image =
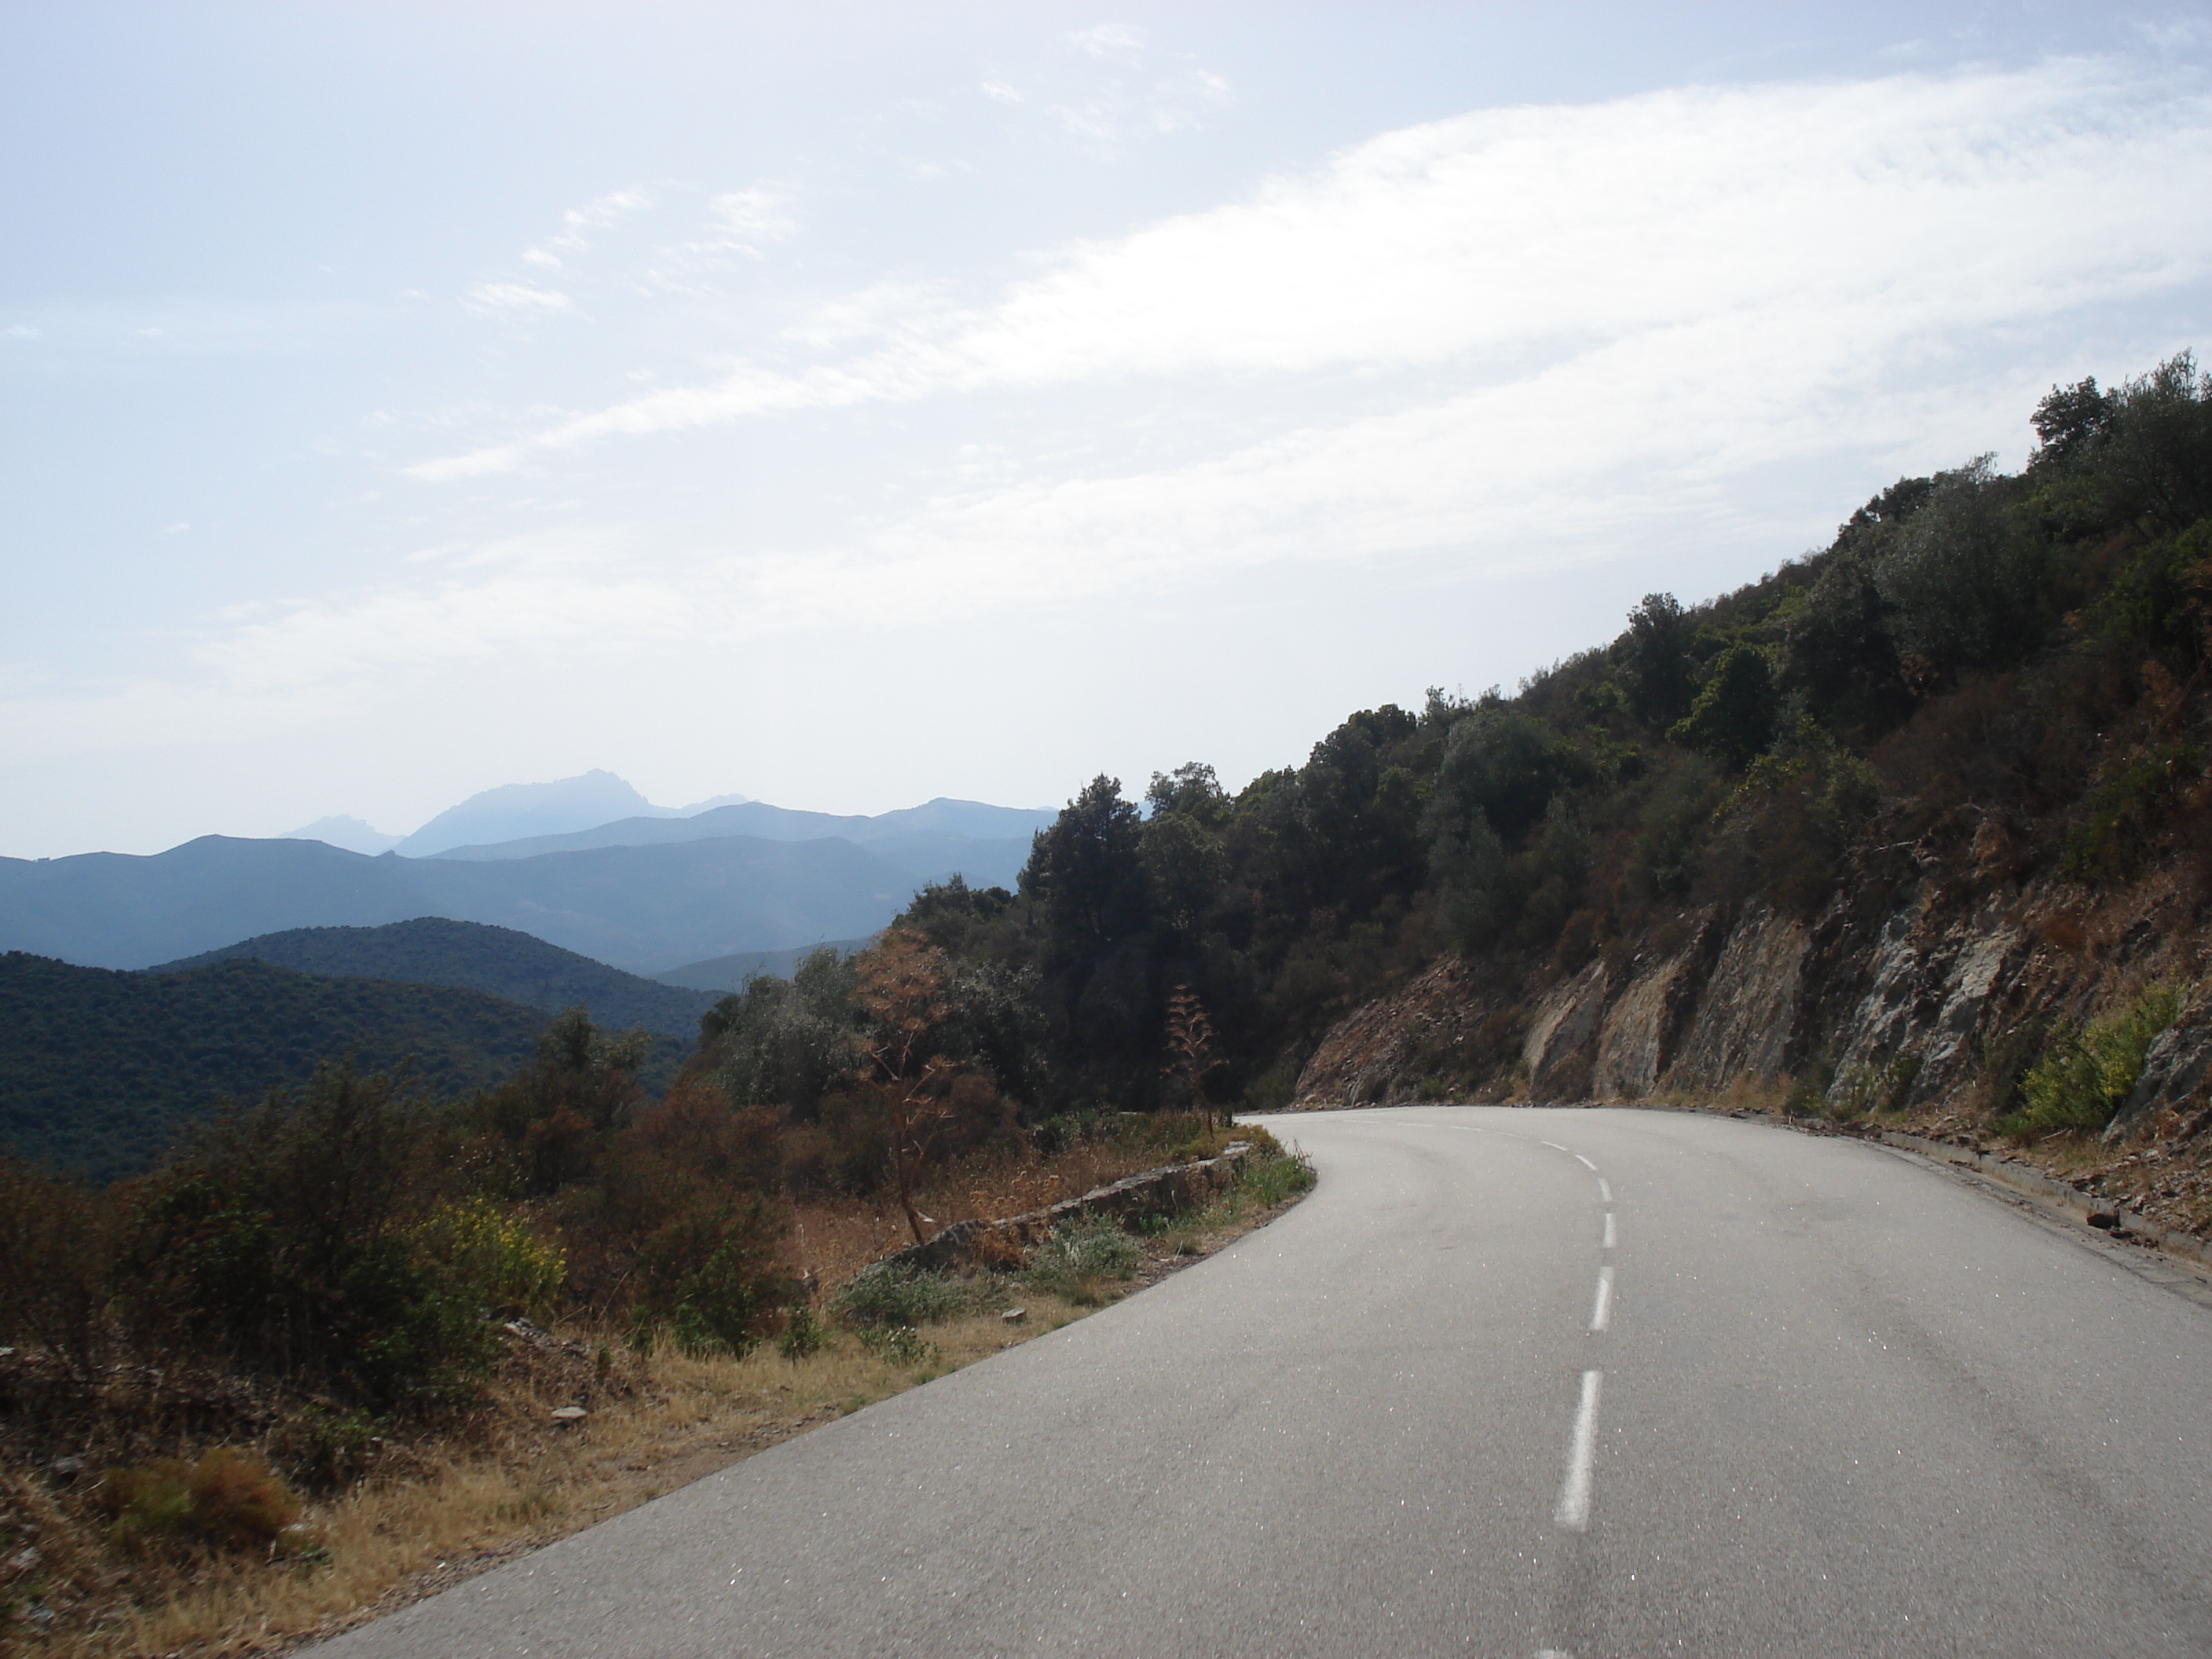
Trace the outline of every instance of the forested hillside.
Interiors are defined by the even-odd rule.
[[[177,1124],[205,1116],[220,1099],[255,1102],[273,1085],[305,1083],[319,1060],[357,1054],[362,1066],[392,1070],[412,1056],[413,1073],[426,1091],[451,1097],[495,1084],[529,1061],[548,1020],[543,1012],[475,991],[310,975],[250,959],[225,962],[183,972],[137,974],[85,968],[12,951],[0,957],[0,1146],[47,1166],[100,1181],[146,1168],[161,1153]]]
[[[1689,607],[1655,592],[1615,636],[1504,692],[1358,712],[1316,744],[1303,767],[1264,774],[1232,796],[1202,763],[1154,776],[1140,799],[1101,776],[1037,840],[1016,893],[935,887],[905,915],[964,975],[975,1048],[997,1042],[1002,1078],[1035,1114],[1098,1103],[1144,1108],[1184,1086],[1164,1071],[1170,996],[1187,986],[1212,1025],[1206,1091],[1255,1107],[1288,1103],[1332,1029],[1362,1006],[1419,984],[1413,1003],[1370,1012],[1379,1048],[1342,1052],[1305,1079],[1307,1095],[1650,1093],[1685,1052],[1708,985],[1771,981],[1770,1042],[1716,1027],[1695,1085],[1712,1091],[1752,1077],[1824,1110],[1976,1096],[1985,1120],[2026,1111],[2035,1078],[2144,998],[2167,998],[2193,1030],[2194,941],[2212,874],[2207,817],[2205,665],[2212,608],[2212,387],[2185,354],[2122,385],[2056,387],[2032,414],[2038,446],[2017,476],[1980,460],[1893,484],[1847,515],[1832,544],[1736,592]],[[825,969],[814,986],[735,1013],[724,1045],[830,1029],[836,993]]]
[[[637,1025],[688,1047],[696,1035],[699,1018],[719,1000],[717,994],[628,974],[514,929],[436,917],[422,917],[383,926],[300,928],[259,936],[152,970],[175,973],[222,960],[246,957],[309,973],[346,977],[381,979],[478,990],[550,1013],[582,1005],[599,1024],[623,1030]]]

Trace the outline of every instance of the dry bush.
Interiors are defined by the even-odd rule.
[[[173,1456],[140,1466],[115,1466],[105,1472],[94,1500],[112,1518],[110,1541],[137,1547],[199,1545],[233,1550],[273,1547],[300,1516],[301,1504],[260,1455],[236,1446],[211,1447],[194,1462]]]

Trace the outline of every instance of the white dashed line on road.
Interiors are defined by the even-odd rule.
[[[1567,1471],[1554,1510],[1554,1524],[1563,1529],[1578,1532],[1587,1530],[1590,1503],[1596,1419],[1602,1376],[1597,1369],[1589,1369],[1582,1374],[1580,1399],[1571,1438]]]
[[[1589,1329],[1595,1333],[1601,1333],[1608,1328],[1613,1288],[1613,1268],[1607,1264],[1600,1269]]]

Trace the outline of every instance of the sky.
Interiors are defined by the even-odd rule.
[[[1104,771],[1139,793],[1152,772],[1205,760],[1231,786],[1290,764],[1353,709],[1504,685],[1613,635],[1644,592],[1709,598],[1826,542],[1854,507],[1899,475],[2027,454],[2033,404],[2054,384],[2136,375],[2181,349],[2212,355],[2212,15],[2205,6],[1158,4],[107,4],[14,0],[0,32],[0,856],[155,851],[204,833],[267,836],[333,813],[403,834],[475,791],[607,768],[669,805],[736,792],[797,808],[874,813],[939,795],[1052,806]]]

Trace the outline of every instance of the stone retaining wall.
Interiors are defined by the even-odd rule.
[[[1036,1211],[1003,1219],[971,1219],[951,1224],[931,1238],[887,1255],[872,1266],[918,1270],[943,1270],[978,1260],[1003,1261],[1045,1240],[1057,1225],[1096,1216],[1133,1217],[1171,1215],[1198,1207],[1233,1182],[1237,1165],[1250,1149],[1249,1142],[1233,1142],[1217,1158],[1146,1170]]]

